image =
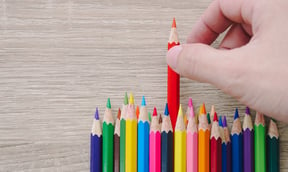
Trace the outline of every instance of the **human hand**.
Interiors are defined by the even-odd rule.
[[[258,0],[253,1],[249,0],[214,0],[195,25],[187,40],[187,44],[173,47],[167,54],[167,62],[170,67],[180,74],[191,79],[212,84],[226,93],[231,95],[237,99],[242,103],[259,112],[272,117],[278,120],[288,122],[288,19],[288,0],[276,0],[272,1]],[[213,48],[209,45],[217,38],[220,33],[224,32],[228,27],[229,29],[218,49]]]

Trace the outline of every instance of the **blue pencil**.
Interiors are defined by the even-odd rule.
[[[222,167],[222,172],[227,172],[227,149],[226,140],[225,138],[223,125],[222,120],[222,116],[220,116],[219,119],[220,135],[222,135],[222,160],[221,159]]]
[[[243,172],[243,137],[241,123],[238,112],[238,110],[236,107],[234,118],[234,120],[231,131],[232,149],[232,172]]]
[[[137,169],[138,167],[138,172],[149,172],[149,136],[150,128],[149,119],[147,111],[145,98],[143,95],[141,106],[138,122],[138,142],[137,140],[138,148],[138,156],[137,161],[138,159],[138,164]]]
[[[90,152],[90,172],[101,172],[102,170],[102,130],[100,121],[99,117],[98,108],[96,108],[95,117],[94,117],[92,129],[91,134],[91,145]]]

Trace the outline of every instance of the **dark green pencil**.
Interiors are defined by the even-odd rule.
[[[278,172],[280,171],[279,166],[279,134],[276,122],[272,119],[270,121],[267,137],[267,172]]]

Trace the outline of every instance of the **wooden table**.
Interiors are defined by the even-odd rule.
[[[210,0],[164,1],[155,1],[104,0],[80,0],[44,0],[40,1],[30,0],[22,1],[18,0],[2,0],[0,4],[0,145],[0,172],[11,171],[89,171],[89,139],[93,115],[96,105],[100,108],[101,115],[103,115],[106,99],[110,96],[114,115],[122,104],[125,91],[135,93],[136,104],[140,104],[141,96],[145,94],[149,112],[155,105],[163,113],[166,97],[166,62],[165,57],[172,18],[176,17],[180,41],[184,42],[192,27],[203,11],[208,5]],[[234,109],[238,106],[243,117],[245,107],[232,98],[224,94],[210,85],[191,81],[181,77],[181,102],[186,109],[188,97],[192,97],[197,108],[205,100],[208,111],[213,103],[220,115],[228,115],[230,128]],[[281,141],[281,171],[288,171],[288,143],[287,125],[280,123]]]

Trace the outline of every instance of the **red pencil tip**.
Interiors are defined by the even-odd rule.
[[[118,110],[117,118],[120,119],[121,113],[120,107]]]
[[[215,111],[213,121],[218,121],[217,113]]]
[[[176,22],[175,18],[173,18],[172,27],[172,28],[176,28]]]
[[[154,107],[153,114],[153,116],[157,116],[157,111],[156,107]]]
[[[138,104],[136,108],[136,112],[137,120],[139,117],[140,111],[139,108]]]

